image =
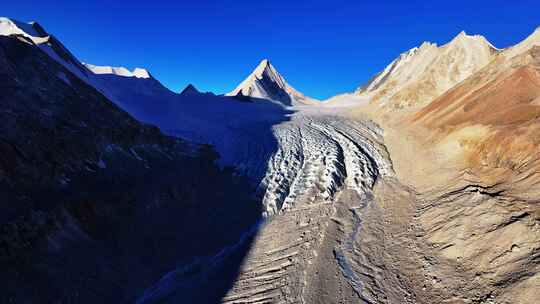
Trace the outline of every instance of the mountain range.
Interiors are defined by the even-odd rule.
[[[26,23],[0,17],[0,207],[0,252],[2,303],[497,303],[537,303],[540,286],[540,187],[538,150],[540,126],[540,28],[511,48],[497,49],[484,36],[461,33],[443,46],[428,42],[403,53],[359,89],[321,101],[307,96],[292,87],[266,58],[231,92],[221,95],[199,91],[192,83],[178,93],[167,88],[143,68],[100,66],[78,60],[62,43],[36,22]]]

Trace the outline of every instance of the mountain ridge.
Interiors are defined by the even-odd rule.
[[[482,36],[478,35],[471,36],[462,31],[449,42],[441,46],[430,42],[424,42],[421,46],[413,48],[401,54],[380,73],[365,85],[358,89],[355,94],[368,97],[374,102],[394,109],[423,106],[442,93],[474,73],[492,60],[494,55],[500,51]]]

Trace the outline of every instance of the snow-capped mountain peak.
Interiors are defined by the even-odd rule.
[[[20,35],[24,36],[28,38],[43,38],[49,35],[37,22],[24,23],[13,19],[11,19],[4,17],[0,17],[0,35],[5,36]]]
[[[10,36],[23,37],[27,43],[33,43],[54,60],[61,64],[80,78],[88,82],[87,77],[88,71],[70,51],[57,39],[46,31],[41,25],[36,22],[25,23],[12,19],[4,17],[0,17],[0,35],[5,36]]]
[[[226,94],[228,96],[235,96],[250,97],[254,99],[263,99],[277,102],[286,106],[291,106],[301,104],[308,104],[316,102],[314,99],[307,97],[289,85],[270,62],[268,59],[263,59],[248,77],[238,85],[236,89]]]
[[[266,75],[273,79],[278,80],[279,80],[284,83],[284,79],[282,77],[271,64],[268,59],[263,59],[256,68],[252,74],[254,76],[258,78],[258,79],[262,79]]]
[[[470,35],[465,32],[466,31],[462,31],[457,35],[446,45],[451,46],[455,46],[459,45],[461,47],[472,48],[477,47],[486,48],[491,48],[494,50],[499,50],[489,42],[484,36],[480,35]]]
[[[390,103],[392,108],[397,109],[407,107],[421,106],[426,104],[442,93],[463,80],[489,63],[499,51],[481,35],[469,35],[464,31],[462,31],[449,42],[441,46],[431,43],[425,43],[402,54],[388,65],[385,69],[364,86],[357,90],[356,94],[370,98],[374,102],[378,102],[382,105]]]

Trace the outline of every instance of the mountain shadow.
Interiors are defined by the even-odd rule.
[[[0,218],[0,283],[3,287],[0,303],[162,303],[172,301],[180,294],[183,303],[218,303],[232,285],[261,223],[262,207],[255,194],[258,179],[245,177],[241,169],[215,165],[221,159],[212,146],[197,144],[162,134],[158,128],[139,122],[23,37],[0,37],[0,192],[2,212]],[[275,119],[256,122],[258,132],[240,131],[255,143],[263,137],[270,136],[261,144],[245,143],[244,155],[235,160],[240,166],[253,152],[262,167],[277,145],[271,133],[272,125],[288,118],[280,113]],[[238,124],[229,124],[223,138],[234,134]],[[240,144],[234,141],[220,144],[221,148]],[[236,102],[227,98],[224,102]]]

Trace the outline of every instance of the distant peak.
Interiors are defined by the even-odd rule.
[[[463,30],[449,42],[448,45],[461,45],[478,44],[487,46],[495,50],[499,50],[489,42],[484,36],[480,35],[470,35],[468,34]]]
[[[468,38],[473,38],[474,36],[469,35],[463,30],[457,35],[456,35],[452,41],[462,40]]]
[[[484,36],[480,35],[471,35],[467,34],[463,29],[454,39],[463,39],[467,38],[470,39],[485,40],[487,41]]]
[[[257,76],[258,78],[262,77],[263,74],[269,72],[269,70],[275,70],[271,64],[270,63],[268,59],[263,59],[258,65],[253,72],[253,74]]]
[[[245,79],[232,91],[224,95],[231,96],[241,98],[255,98],[276,101],[283,105],[289,106],[295,103],[303,103],[310,102],[312,99],[304,95],[292,88],[278,72],[268,59],[263,59],[260,62],[250,75]]]
[[[188,84],[180,94],[183,95],[193,93],[200,93],[193,84]]]

